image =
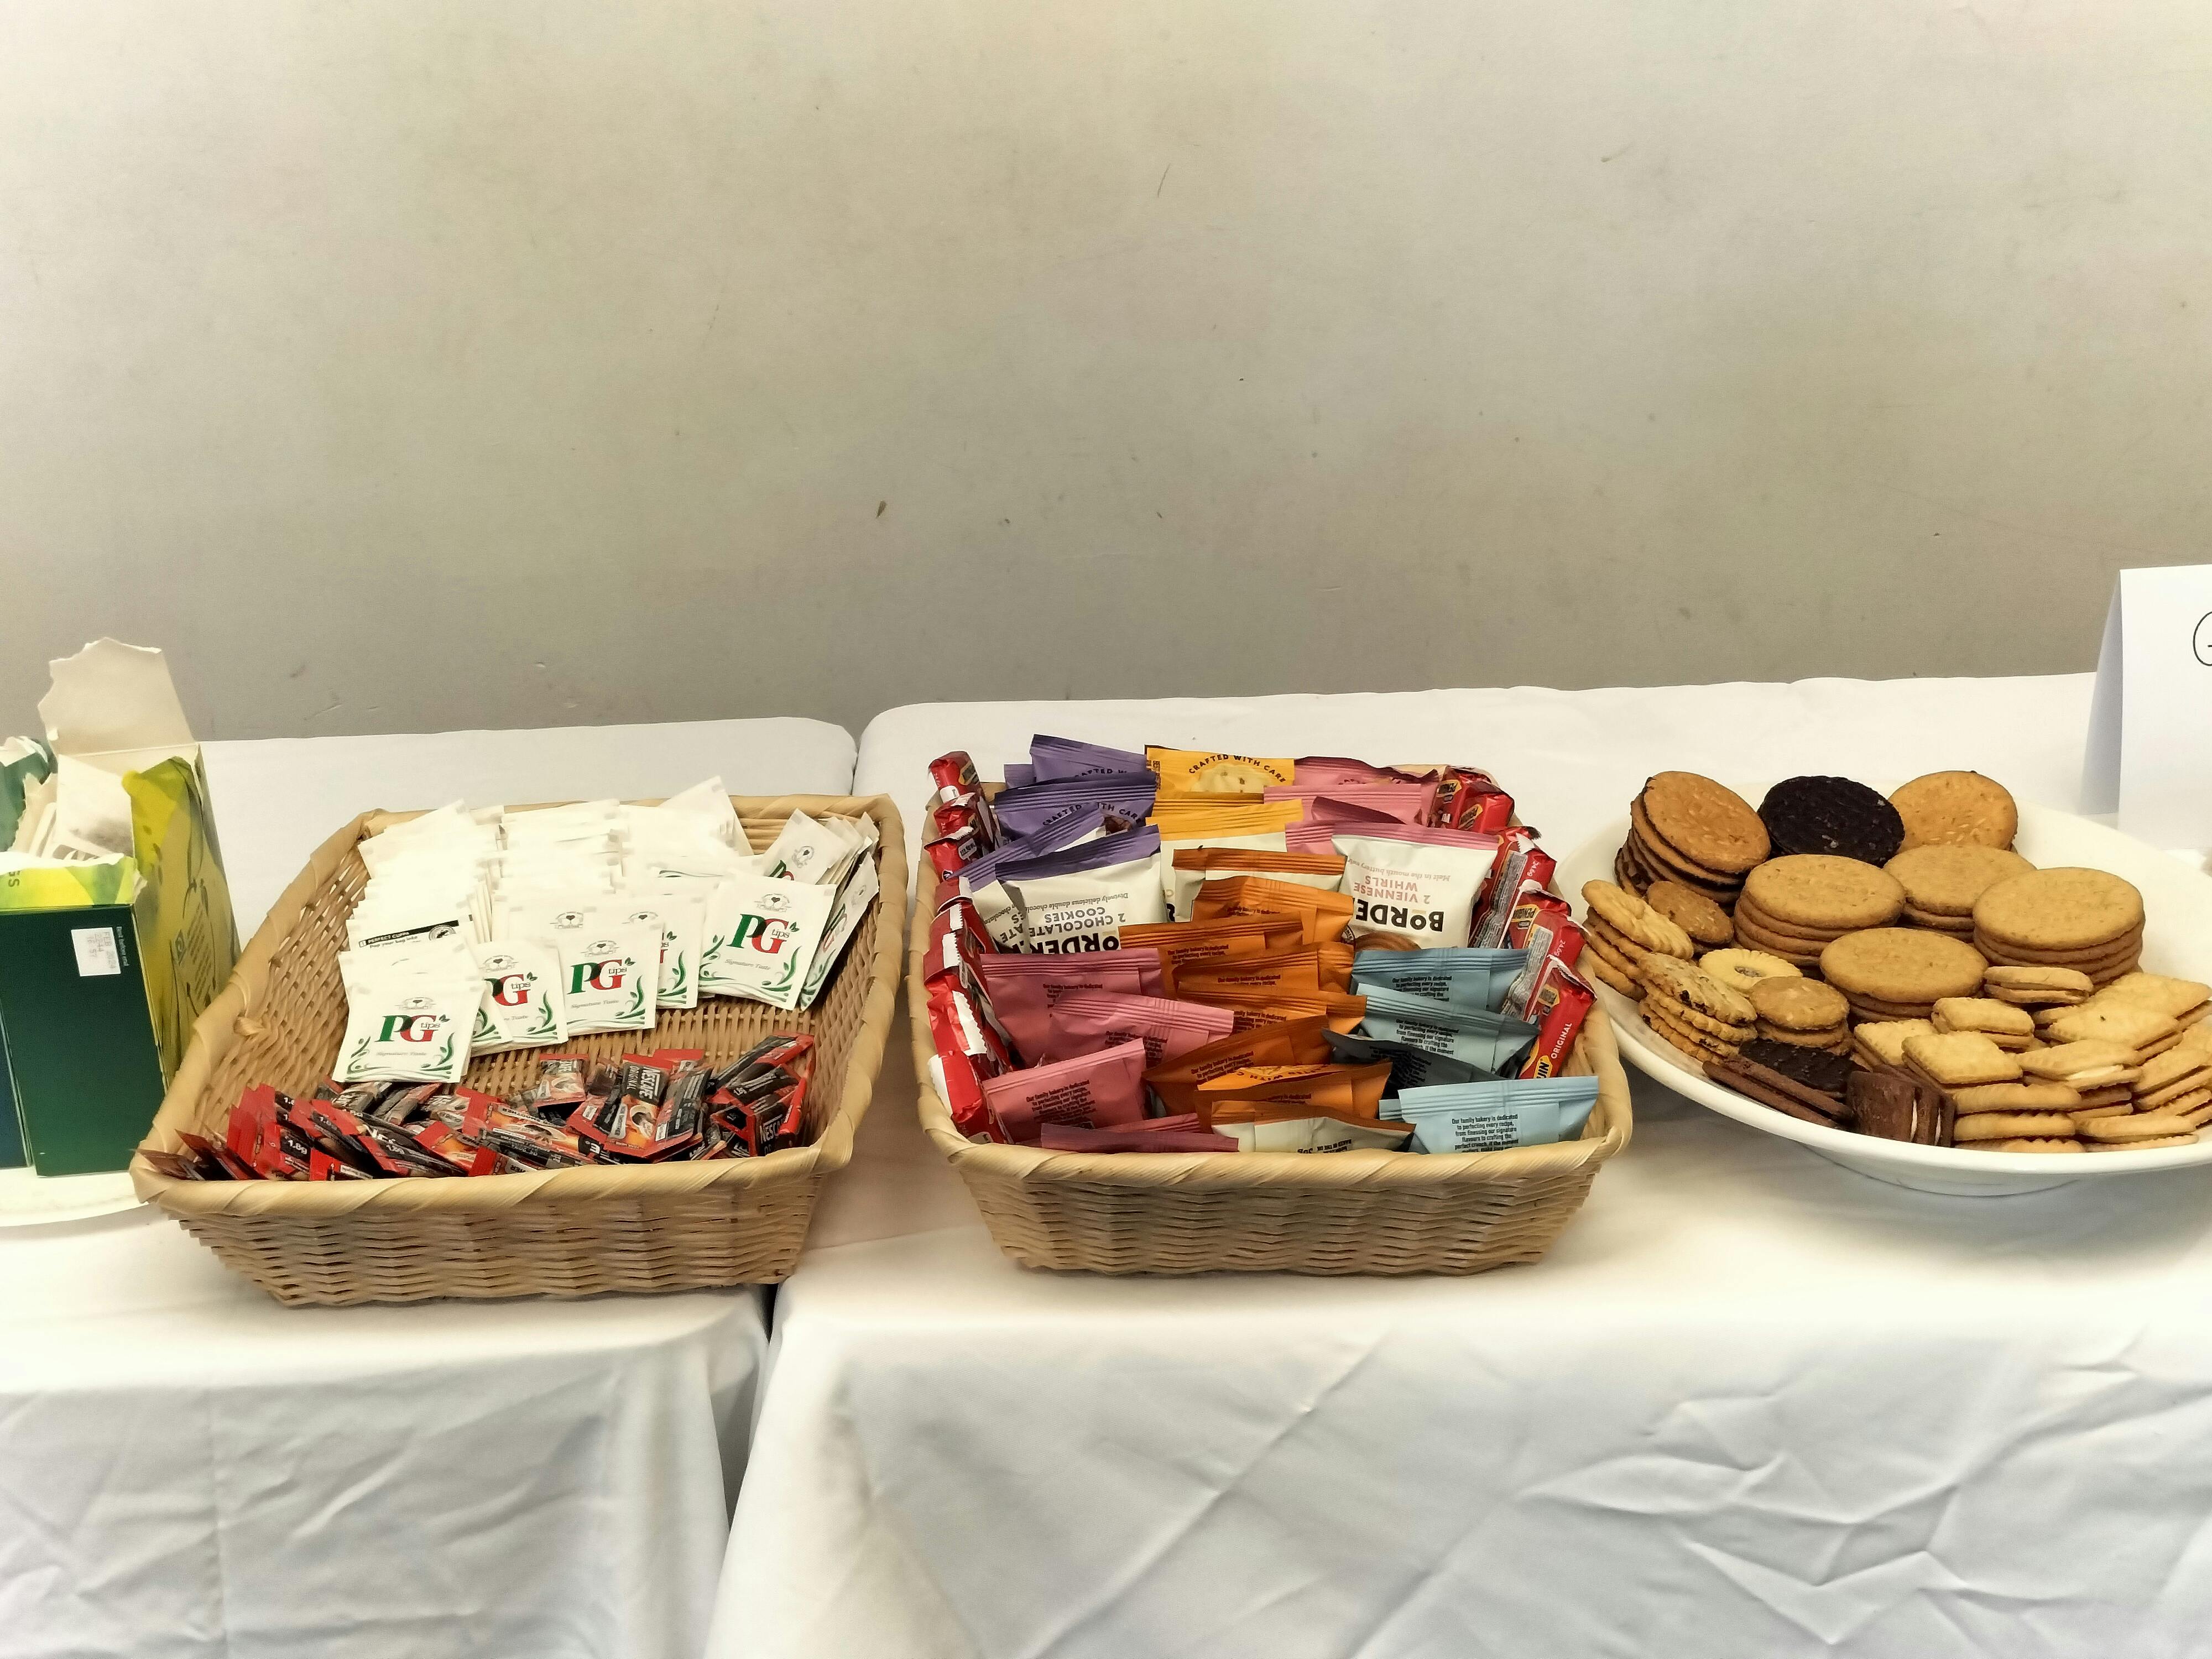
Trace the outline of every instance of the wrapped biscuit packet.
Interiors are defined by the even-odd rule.
[[[1015,1144],[1036,1144],[1045,1122],[1102,1129],[1138,1121],[1144,1118],[1144,1043],[1133,1041],[1054,1064],[1006,1073],[982,1082],[982,1095],[1005,1139]]]
[[[1291,1106],[1328,1109],[1372,1120],[1389,1085],[1390,1068],[1387,1061],[1352,1067],[1327,1060],[1311,1065],[1243,1067],[1198,1084],[1194,1108],[1202,1123],[1210,1126],[1219,1112],[1231,1105]]]
[[[959,868],[959,878],[965,890],[971,892],[996,879],[999,868],[1007,862],[1028,860],[1099,838],[1109,833],[1106,827],[1110,816],[1103,806],[1094,806],[1055,820],[1049,827],[1026,836],[1007,840],[997,847],[966,860]]]
[[[1122,945],[1158,949],[1164,970],[1171,982],[1176,969],[1183,965],[1253,956],[1296,947],[1303,942],[1305,925],[1296,916],[1268,915],[1220,919],[1205,923],[1184,922],[1135,925],[1123,928]]]
[[[1094,1129],[1048,1122],[1042,1127],[1038,1145],[1046,1152],[1124,1152],[1158,1154],[1201,1152],[1233,1152],[1239,1150],[1238,1143],[1229,1137],[1195,1128],[1156,1131],[1148,1127],[1127,1127],[1107,1129]]]
[[[1517,1069],[1539,1033],[1536,1024],[1486,1012],[1466,1010],[1379,988],[1366,992],[1367,1012],[1356,1035],[1401,1042],[1448,1055],[1502,1077]]]
[[[1303,805],[1301,820],[1313,817],[1315,803],[1326,799],[1370,812],[1395,821],[1415,825],[1425,823],[1437,792],[1433,784],[1404,781],[1323,787],[1304,784],[1270,787],[1262,796],[1266,802],[1296,800]]]
[[[1481,1152],[1551,1144],[1580,1138],[1599,1092],[1597,1079],[1590,1077],[1517,1079],[1414,1089],[1400,1094],[1394,1109],[1415,1128],[1413,1151],[1430,1152]]]
[[[1299,916],[1305,927],[1305,942],[1316,945],[1341,940],[1356,912],[1357,901],[1346,893],[1331,892],[1261,877],[1240,876],[1205,884],[1192,904],[1194,919],[1203,921],[1237,916],[1275,914]]]
[[[1113,775],[1065,778],[1002,791],[991,804],[1002,833],[1009,837],[1024,837],[1047,830],[1061,820],[1100,808],[1130,823],[1141,822],[1152,810],[1157,788],[1151,776]]]
[[[975,963],[996,1018],[1024,1060],[1035,1060],[1050,1048],[1049,1009],[1060,997],[1077,990],[1130,996],[1165,997],[1165,989],[1157,951],[1134,948],[1070,955],[997,952],[980,956]]]
[[[1315,855],[1253,849],[1206,847],[1182,848],[1168,854],[1168,898],[1170,920],[1191,921],[1197,894],[1207,881],[1253,874],[1284,883],[1332,891],[1339,888],[1345,868],[1345,859],[1332,852]]]
[[[1118,949],[1123,926],[1163,922],[1166,908],[1158,870],[1158,832],[1147,828],[1129,830],[1035,860],[1013,862],[1000,867],[999,884],[1011,893],[1021,914],[1023,949],[1033,952],[1069,953]]]
[[[1145,754],[1040,733],[1032,737],[1030,747],[1032,780],[1041,781],[1093,775],[1140,775],[1148,770]]]
[[[1340,943],[1187,966],[1179,970],[1175,980],[1178,994],[1204,1001],[1207,992],[1224,989],[1281,990],[1310,993],[1345,991],[1353,957],[1350,947]]]
[[[1267,847],[1285,847],[1286,832],[1304,814],[1300,802],[1218,804],[1195,798],[1188,801],[1156,803],[1147,820],[1160,830],[1164,840],[1176,846],[1227,844],[1243,837],[1266,836]]]
[[[1356,1030],[1364,1018],[1367,1000],[1358,995],[1330,991],[1313,993],[1223,987],[1206,988],[1203,1000],[1207,1006],[1226,1010],[1234,1017],[1233,1030],[1239,1033],[1266,1024],[1319,1018],[1324,1022],[1325,1033],[1349,1033]]]
[[[1504,998],[1531,959],[1528,951],[1437,948],[1410,952],[1362,951],[1352,964],[1351,982],[1354,990],[1379,986],[1459,1007],[1502,1012]]]
[[[1396,829],[1355,834],[1336,833],[1334,842],[1347,860],[1343,890],[1355,902],[1349,927],[1352,938],[1374,932],[1405,934],[1424,945],[1464,947],[1470,944],[1475,902],[1491,872],[1498,848],[1495,837],[1465,837],[1479,844],[1438,844],[1427,839],[1441,832]]]
[[[1391,1074],[1386,1100],[1409,1089],[1458,1083],[1497,1080],[1495,1074],[1456,1059],[1395,1040],[1360,1037],[1332,1030],[1325,1034],[1334,1060],[1343,1064],[1359,1065],[1388,1062]]]
[[[1214,1114],[1214,1133],[1230,1139],[1240,1151],[1302,1153],[1405,1150],[1414,1130],[1407,1123],[1319,1106],[1234,1102],[1225,1103]]]
[[[1259,757],[1205,750],[1181,750],[1147,744],[1145,753],[1146,763],[1158,777],[1162,791],[1259,795],[1269,785],[1286,785],[1294,781],[1295,762],[1291,758]]]
[[[1322,1035],[1324,1020],[1316,1018],[1275,1024],[1233,1035],[1145,1072],[1143,1082],[1168,1115],[1197,1111],[1197,1088],[1203,1081],[1244,1068],[1263,1066],[1310,1066],[1328,1061],[1328,1048]]]
[[[1190,1001],[1092,991],[1066,991],[1049,1001],[1046,1012],[1047,1030],[1039,1063],[1048,1064],[1133,1040],[1145,1043],[1146,1067],[1158,1066],[1232,1034],[1234,1017],[1227,1011]]]

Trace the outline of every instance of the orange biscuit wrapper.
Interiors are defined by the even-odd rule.
[[[1194,902],[1193,919],[1202,921],[1221,918],[1268,914],[1297,915],[1305,920],[1305,942],[1318,945],[1341,941],[1355,912],[1356,902],[1352,895],[1315,889],[1247,875],[1206,883]]]
[[[1123,928],[1122,948],[1152,947],[1158,950],[1164,975],[1171,991],[1177,966],[1260,956],[1297,948],[1303,942],[1304,925],[1300,918],[1274,915],[1221,919],[1209,922],[1135,924]]]
[[[1176,869],[1206,871],[1222,870],[1264,874],[1342,875],[1347,863],[1342,854],[1273,853],[1262,850],[1229,848],[1185,848],[1175,853],[1172,864]]]
[[[1294,758],[1254,757],[1213,751],[1180,750],[1147,744],[1145,753],[1147,767],[1158,775],[1161,792],[1260,794],[1270,785],[1288,785],[1295,780]]]
[[[1159,829],[1164,840],[1189,843],[1212,837],[1239,837],[1283,833],[1304,817],[1304,805],[1299,800],[1220,805],[1200,802],[1164,804],[1156,801],[1147,822]]]
[[[1309,1109],[1291,1115],[1310,1115],[1313,1108],[1354,1114],[1365,1120],[1376,1119],[1390,1075],[1389,1061],[1361,1066],[1264,1066],[1243,1068],[1200,1083],[1196,1091],[1200,1126],[1210,1127],[1216,1113],[1242,1109],[1295,1107]]]
[[[1364,997],[1327,991],[1313,994],[1223,988],[1209,991],[1204,996],[1184,999],[1229,1010],[1235,1018],[1234,1034],[1281,1021],[1322,1018],[1328,1030],[1340,1035],[1351,1035],[1364,1018],[1367,1003]]]
[[[1332,1052],[1322,1033],[1327,1022],[1319,1017],[1276,1023],[1239,1032],[1191,1051],[1171,1062],[1145,1072],[1142,1081],[1171,1116],[1197,1110],[1197,1086],[1206,1079],[1255,1066],[1310,1066],[1327,1062]]]
[[[1302,991],[1310,993],[1347,990],[1353,955],[1351,945],[1337,943],[1198,964],[1187,969],[1184,977],[1191,995],[1200,999],[1206,989],[1231,988]]]

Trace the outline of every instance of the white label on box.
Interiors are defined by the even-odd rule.
[[[80,977],[118,975],[123,971],[118,937],[113,927],[71,929],[72,942]]]
[[[2083,808],[2093,814],[2115,813],[2120,830],[2167,849],[2204,849],[2212,842],[2212,565],[2122,570],[2118,577],[2100,654],[2083,771]]]

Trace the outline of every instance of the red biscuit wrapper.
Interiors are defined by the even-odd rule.
[[[1548,888],[1557,867],[1551,855],[1535,845],[1535,831],[1524,826],[1510,826],[1499,833],[1499,849],[1476,906],[1474,936],[1476,947],[1496,948],[1511,916],[1512,907],[1532,877],[1537,888]]]
[[[1510,826],[1514,810],[1514,801],[1487,773],[1477,769],[1447,766],[1433,774],[1438,787],[1429,822],[1439,826],[1500,833]]]
[[[1582,1024],[1595,1001],[1594,992],[1557,956],[1547,959],[1529,1005],[1528,1017],[1538,1024],[1539,1031],[1529,1056],[1519,1074],[1523,1077],[1547,1077],[1559,1074],[1565,1067]]]
[[[922,849],[925,861],[940,882],[956,881],[958,872],[981,849],[975,846],[972,838],[964,842],[957,838],[939,837],[925,842]]]
[[[1501,948],[1514,949],[1531,948],[1531,940],[1541,927],[1556,933],[1558,921],[1572,922],[1571,911],[1565,900],[1550,893],[1531,892],[1522,895],[1515,904],[1501,941]]]
[[[981,793],[981,781],[972,759],[965,750],[952,750],[929,762],[928,771],[933,784],[941,788],[951,788],[962,793]]]
[[[927,1011],[946,1104],[959,1133],[969,1139],[998,1139],[982,1091],[983,1082],[1012,1068],[1012,1057],[998,1042],[964,994],[957,988],[938,986],[927,991]]]

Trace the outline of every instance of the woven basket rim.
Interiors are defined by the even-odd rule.
[[[215,1068],[234,1043],[246,1036],[273,960],[317,892],[361,838],[420,812],[365,811],[328,837],[276,901],[240,957],[229,982],[195,1024],[187,1053],[129,1168],[137,1195],[181,1220],[216,1217],[272,1216],[304,1220],[432,1211],[446,1215],[506,1213],[527,1206],[550,1209],[607,1199],[652,1200],[768,1183],[798,1183],[825,1177],[850,1161],[857,1124],[869,1104],[884,1054],[897,992],[908,878],[903,825],[888,795],[730,797],[740,817],[806,812],[871,817],[880,830],[879,893],[870,924],[876,949],[855,1042],[847,1059],[842,1091],[813,1143],[761,1158],[629,1167],[591,1166],[574,1170],[458,1179],[359,1182],[198,1182],[173,1179],[154,1169],[143,1155],[149,1149],[175,1150]]]
[[[1005,1179],[1152,1188],[1307,1188],[1317,1191],[1389,1188],[1433,1191],[1463,1184],[1561,1176],[1606,1161],[1626,1148],[1633,1132],[1629,1083],[1604,1008],[1594,1003],[1577,1042],[1575,1054],[1599,1080],[1599,1097],[1583,1137],[1574,1141],[1486,1152],[1412,1154],[1401,1152],[1348,1151],[1321,1157],[1290,1152],[1102,1153],[1046,1152],[1039,1148],[970,1141],[960,1134],[931,1081],[929,1062],[935,1055],[923,983],[929,928],[919,914],[924,900],[917,894],[908,952],[908,991],[910,1037],[919,1088],[919,1115],[926,1133],[957,1170]]]

